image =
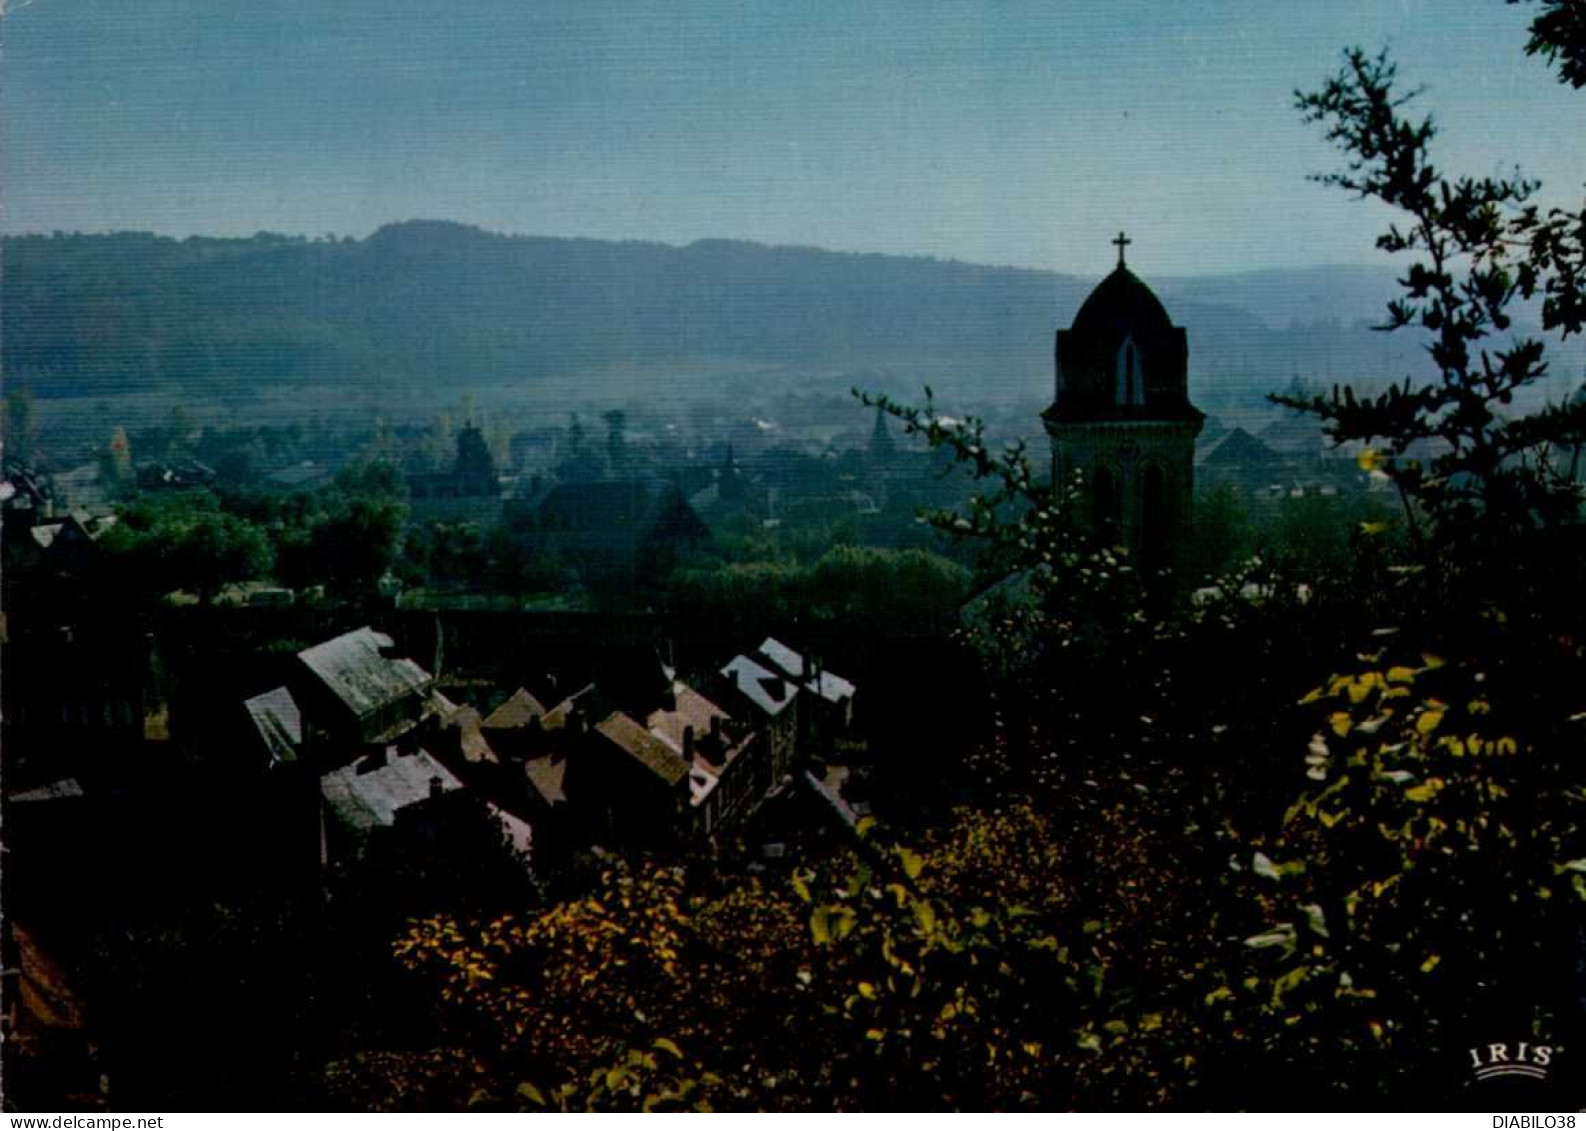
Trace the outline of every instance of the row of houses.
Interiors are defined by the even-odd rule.
[[[321,865],[362,857],[376,839],[391,832],[435,838],[437,829],[480,821],[531,873],[568,851],[592,845],[674,845],[709,842],[726,835],[765,798],[788,786],[806,758],[828,748],[851,728],[855,685],[773,638],[691,683],[657,661],[654,679],[617,693],[591,683],[548,703],[521,686],[487,711],[448,699],[429,672],[397,650],[392,637],[365,626],[299,652],[287,682],[246,700],[244,707],[259,769],[269,774],[313,776],[321,812],[319,850]]]

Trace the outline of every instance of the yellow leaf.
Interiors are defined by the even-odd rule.
[[[818,907],[812,912],[810,923],[811,930],[814,941],[817,945],[823,945],[831,941],[831,935],[828,909],[824,907]]]
[[[656,1049],[670,1053],[673,1056],[681,1059],[683,1055],[678,1045],[668,1038],[663,1037],[659,1037],[652,1042],[652,1046]]]
[[[922,856],[906,847],[899,846],[896,851],[902,863],[906,876],[911,880],[917,878],[921,871],[924,863]]]
[[[1367,448],[1361,450],[1357,457],[1357,466],[1361,470],[1368,473],[1379,469],[1384,462],[1381,453],[1371,449]]]
[[[1431,734],[1440,724],[1444,716],[1444,710],[1440,708],[1430,708],[1422,712],[1416,723],[1416,729],[1422,736]]]
[[[1420,803],[1432,800],[1443,787],[1442,779],[1432,778],[1422,785],[1405,790],[1405,798],[1413,802]]]
[[[1342,737],[1348,734],[1353,725],[1351,717],[1347,712],[1339,711],[1331,714],[1328,719],[1329,724],[1335,735]]]
[[[1350,692],[1351,701],[1357,703],[1363,701],[1374,690],[1385,689],[1387,685],[1381,672],[1371,671],[1360,674]]]
[[[1386,677],[1390,683],[1411,683],[1415,677],[1415,670],[1403,665],[1396,665],[1389,668]]]
[[[1430,973],[1440,963],[1440,955],[1434,953],[1428,956],[1426,960],[1421,965],[1419,970],[1423,973]]]

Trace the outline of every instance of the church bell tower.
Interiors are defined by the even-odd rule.
[[[1159,299],[1125,264],[1125,250],[1132,241],[1118,234],[1118,265],[1085,300],[1069,329],[1055,332],[1055,400],[1042,416],[1051,442],[1054,489],[1080,480],[1084,521],[1106,542],[1127,547],[1135,561],[1152,570],[1172,566],[1183,554],[1190,525],[1193,484],[1194,442],[1205,416],[1189,402],[1187,387],[1187,337],[1184,329],[1174,326]]]

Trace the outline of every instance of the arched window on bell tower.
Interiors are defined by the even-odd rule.
[[[1139,352],[1131,337],[1126,337],[1118,350],[1116,362],[1115,403],[1120,406],[1133,406],[1143,404],[1143,382],[1140,365]]]

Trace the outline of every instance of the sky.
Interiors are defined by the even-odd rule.
[[[509,233],[686,242],[715,237],[1096,273],[1115,261],[1110,239],[1127,228],[1131,265],[1148,275],[1223,273],[1271,267],[1383,262],[1372,243],[1387,213],[1305,178],[1338,166],[1337,156],[1292,107],[1295,88],[1313,89],[1337,69],[1344,46],[1389,47],[1444,129],[1436,153],[1446,168],[1481,175],[1522,167],[1567,204],[1586,178],[1586,99],[1522,52],[1530,10],[1493,0],[960,0],[570,0],[10,0],[0,31],[0,217],[5,232],[138,230],[174,235],[367,234],[385,223],[414,218],[451,219]]]

